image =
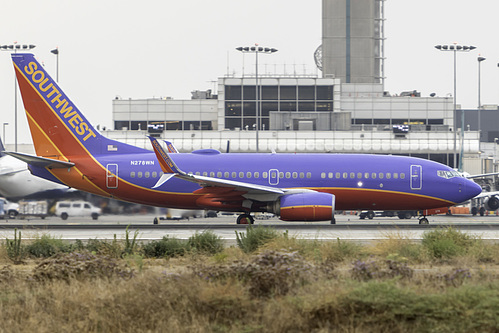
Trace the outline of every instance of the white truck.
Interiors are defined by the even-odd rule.
[[[16,217],[19,213],[19,205],[16,203],[10,202],[6,199],[2,197],[0,197],[0,217],[2,217],[6,219],[8,218],[12,219]]]

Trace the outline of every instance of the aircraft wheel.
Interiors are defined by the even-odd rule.
[[[480,207],[479,212],[480,216],[484,216],[485,214],[485,208],[484,207]]]
[[[429,223],[428,219],[426,217],[422,217],[424,218],[419,219],[419,224],[424,225],[428,225]]]
[[[471,213],[474,217],[475,216],[478,214],[478,208],[475,206],[471,208]]]
[[[375,215],[373,211],[368,211],[367,214],[367,218],[371,220],[373,219]]]
[[[247,214],[242,214],[240,215],[239,215],[236,221],[237,224],[252,224],[254,223],[254,219],[251,215]]]

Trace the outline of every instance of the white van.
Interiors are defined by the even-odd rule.
[[[55,215],[61,217],[61,219],[66,220],[69,216],[74,217],[80,217],[91,216],[93,220],[97,220],[101,213],[101,209],[94,206],[88,202],[84,201],[60,201],[56,204]]]

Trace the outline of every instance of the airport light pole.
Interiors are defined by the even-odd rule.
[[[21,45],[16,43],[18,42],[14,42],[14,44],[8,45],[4,45],[0,46],[0,50],[5,51],[10,51],[15,53],[19,50],[29,50],[36,47],[35,45]],[[15,134],[15,152],[17,152],[17,127],[18,129],[17,122],[17,78],[15,74],[14,79],[15,77],[14,84],[14,92],[15,90],[14,99],[14,114],[15,122],[14,120],[15,130],[14,128]]]
[[[58,82],[59,78],[59,51],[57,46],[55,49],[50,51],[52,53],[56,55],[56,82]]]
[[[481,111],[482,107],[481,100],[481,62],[485,60],[486,60],[486,58],[479,55],[477,59],[478,63],[478,126],[479,138],[479,142],[481,142]]]
[[[8,124],[9,126],[9,123],[5,122],[3,124],[3,143],[4,147],[6,145],[5,134],[5,129]]]
[[[255,53],[256,61],[255,65],[256,69],[255,77],[256,81],[255,89],[256,91],[256,148],[256,152],[259,153],[259,138],[260,116],[261,105],[260,101],[261,97],[259,93],[258,69],[258,53],[267,54],[271,54],[277,52],[278,50],[274,48],[262,47],[255,43],[255,46],[249,47],[238,47],[235,49],[243,53]]]
[[[454,64],[453,68],[454,76],[454,95],[453,97],[454,101],[453,114],[454,122],[453,120],[454,142],[454,158],[453,165],[455,169],[457,162],[457,136],[456,132],[457,118],[456,83],[457,79],[456,76],[456,56],[457,52],[468,52],[476,48],[475,46],[468,46],[458,45],[456,42],[451,45],[436,45],[435,48],[441,51],[452,51],[454,55]],[[462,160],[464,149],[464,113],[461,109],[461,150],[458,169],[460,171],[462,171]]]

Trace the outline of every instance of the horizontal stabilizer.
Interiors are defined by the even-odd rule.
[[[15,152],[5,152],[5,154],[12,156],[31,165],[39,167],[46,167],[50,169],[65,168],[69,168],[74,166],[75,164],[71,162],[62,161],[27,154]]]

